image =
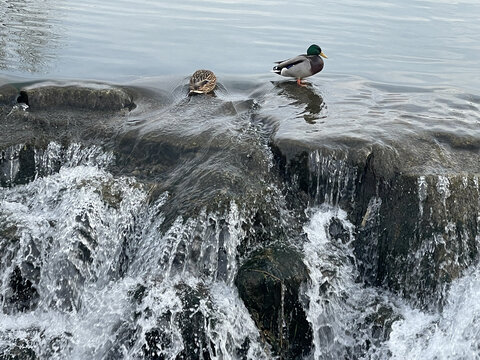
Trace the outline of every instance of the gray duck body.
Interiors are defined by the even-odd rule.
[[[273,67],[273,72],[283,76],[297,78],[297,85],[303,86],[302,79],[313,75],[321,71],[324,66],[324,62],[322,58],[327,58],[318,45],[314,44],[309,46],[306,54],[299,55],[287,60],[276,62],[278,64]]]
[[[290,59],[279,62],[273,69],[274,72],[280,75],[288,77],[292,77],[298,79],[306,78],[315,74],[321,71],[324,66],[324,62],[322,58],[318,55],[310,55],[302,54]]]

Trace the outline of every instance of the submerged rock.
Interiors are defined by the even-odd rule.
[[[0,105],[10,105],[15,103],[18,96],[18,91],[13,85],[7,84],[6,85],[0,86]]]
[[[18,102],[26,103],[32,110],[40,110],[64,108],[71,109],[85,109],[107,111],[116,111],[124,109],[132,110],[136,107],[132,94],[125,89],[96,84],[91,86],[85,85],[79,86],[69,85],[65,86],[51,85],[45,85],[41,84],[23,88],[20,92]]]
[[[34,310],[37,306],[40,297],[38,292],[33,283],[23,275],[19,267],[15,267],[15,268],[9,279],[9,287],[5,295],[3,310],[8,313],[15,312],[22,312]]]
[[[299,358],[310,353],[312,346],[312,330],[303,308],[301,296],[301,286],[308,280],[308,272],[299,254],[292,249],[272,248],[265,248],[252,255],[240,268],[235,282],[241,297],[267,343],[271,345],[274,353],[282,358]]]
[[[116,87],[39,84],[22,88],[20,94],[12,87],[0,87],[0,114],[6,136],[0,138],[0,184],[4,187],[14,187],[56,172],[63,166],[94,165],[118,177],[130,176],[151,187],[151,200],[168,193],[168,201],[154,210],[161,240],[179,239],[173,249],[148,251],[164,256],[154,266],[167,283],[172,275],[184,278],[187,269],[196,277],[231,286],[234,277],[239,294],[264,339],[264,344],[256,339],[258,333],[246,311],[241,325],[250,321],[253,330],[232,341],[238,329],[218,333],[218,304],[207,286],[181,284],[165,294],[159,279],[132,296],[137,306],[134,314],[127,313],[112,337],[116,342],[106,358],[120,358],[126,349],[141,357],[213,358],[230,355],[243,359],[254,346],[260,344],[280,358],[302,358],[311,355],[313,344],[312,326],[306,318],[303,286],[310,278],[300,253],[292,249],[275,247],[271,239],[286,243],[299,234],[308,215],[305,208],[325,203],[344,208],[356,229],[346,229],[338,219],[327,223],[328,235],[340,245],[353,246],[355,255],[348,258],[360,269],[359,283],[388,288],[423,309],[440,305],[449,283],[479,258],[480,215],[478,141],[475,137],[436,134],[435,138],[449,150],[434,148],[422,141],[412,144],[369,144],[364,140],[348,138],[326,141],[319,134],[316,142],[276,137],[276,124],[260,124],[255,101],[234,102],[208,96],[184,99],[170,106],[152,99],[147,105],[128,112],[146,100],[133,90]],[[99,252],[99,240],[112,231],[106,226],[99,232],[90,226],[86,216],[79,216],[72,237],[71,256],[57,259],[53,266],[57,276],[50,284],[56,289],[48,306],[58,311],[76,313],[82,306],[79,299],[85,283],[98,281],[90,273]],[[40,270],[32,260],[5,265],[9,270],[2,285],[10,289],[1,296],[7,312],[30,311],[43,302],[36,288]],[[140,226],[134,238],[127,230],[119,231],[122,243],[118,248],[116,264],[108,270],[108,283],[128,277],[138,240],[145,235]],[[276,87],[286,96],[310,105],[301,123],[319,123],[325,108],[322,98],[310,90],[284,85]],[[391,308],[381,308],[363,322],[378,346],[388,339],[396,315]],[[95,186],[108,213],[121,208],[124,196],[106,182]],[[239,206],[226,217],[213,218],[208,214]],[[0,237],[9,239],[16,230],[13,226],[0,231]],[[321,327],[326,338],[335,336],[331,323]],[[135,208],[131,213],[135,226],[143,224]],[[249,257],[237,272],[237,258]],[[12,108],[14,101],[23,102],[30,107]],[[324,292],[325,303],[330,302],[331,293]],[[181,230],[188,225],[196,228],[191,232]],[[110,224],[113,220],[109,217],[98,224]],[[330,284],[325,281],[320,287],[321,292]],[[84,146],[91,147],[89,151],[76,151]],[[162,308],[172,298],[177,302]]]

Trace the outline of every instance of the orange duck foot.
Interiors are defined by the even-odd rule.
[[[302,79],[298,78],[300,79],[297,79],[297,84],[300,86],[305,87],[308,85],[303,83],[302,84]]]

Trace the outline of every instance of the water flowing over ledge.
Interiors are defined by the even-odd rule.
[[[428,107],[448,101],[448,107],[424,112],[402,107],[392,88],[345,79],[356,90],[374,92],[382,124],[367,121],[372,114],[338,114],[337,123],[331,113],[337,102],[324,102],[324,95],[315,87],[304,89],[289,83],[260,84],[227,79],[217,97],[185,97],[182,85],[169,89],[143,85],[119,87],[105,84],[53,83],[3,85],[0,92],[0,116],[5,135],[0,141],[0,245],[1,355],[31,358],[193,358],[346,358],[371,359],[445,356],[474,358],[480,312],[470,301],[479,290],[476,279],[480,234],[479,144],[478,99],[458,94],[413,90],[412,102]],[[463,109],[462,116],[446,127],[440,111],[452,106]],[[402,117],[414,116],[414,133],[403,129]],[[427,128],[426,112],[437,129]]]

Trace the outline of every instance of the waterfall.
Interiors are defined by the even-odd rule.
[[[446,294],[446,302],[442,311],[421,311],[400,297],[381,288],[367,286],[358,280],[359,276],[351,244],[355,235],[344,211],[338,208],[324,206],[311,210],[310,222],[303,227],[307,235],[307,240],[304,245],[305,261],[310,271],[311,281],[306,292],[308,299],[308,318],[314,331],[314,359],[332,359],[345,358],[368,359],[478,359],[478,352],[480,328],[480,307],[478,301],[480,294],[480,281],[478,264],[466,272],[464,276],[454,281]],[[342,224],[343,234],[332,236],[331,226],[337,226],[338,222]]]
[[[276,356],[239,294],[234,282],[243,260],[240,250],[249,236],[244,224],[253,222],[248,203],[241,205],[234,201],[215,210],[201,209],[196,213],[166,220],[165,212],[176,198],[166,191],[152,195],[151,186],[132,177],[114,175],[109,169],[115,161],[114,155],[99,148],[73,144],[66,148],[51,142],[45,150],[12,147],[9,151],[6,187],[0,188],[0,353],[20,358],[79,359],[171,359],[184,358],[207,359],[270,359]],[[312,350],[306,359],[478,359],[480,309],[476,300],[480,294],[479,268],[476,262],[448,286],[442,287],[443,306],[422,309],[401,293],[364,280],[365,265],[358,257],[356,242],[360,233],[377,234],[382,204],[381,196],[371,196],[356,228],[342,207],[342,197],[352,207],[355,172],[342,162],[313,156],[309,160],[317,165],[317,178],[327,178],[327,183],[316,182],[316,194],[322,194],[306,212],[306,223],[293,223],[287,209],[279,209],[279,226],[288,230],[284,245],[296,247],[308,272],[308,278],[300,287],[299,297],[312,333]],[[420,216],[417,227],[432,216],[432,193],[437,195],[445,214],[449,214],[452,180],[445,177],[419,177],[411,184],[419,190],[414,202]],[[22,151],[34,151],[29,181],[15,184],[22,172],[18,159]],[[421,259],[431,253],[431,246],[442,246],[446,240],[439,234],[423,243],[409,260]],[[281,332],[286,329],[290,309],[284,308],[288,289],[283,280],[275,278],[281,282]],[[455,235],[457,226],[448,220],[443,233]],[[269,201],[287,206],[279,191]],[[472,180],[478,190],[478,179],[458,179],[465,189]],[[377,243],[372,242],[367,259],[375,259]],[[466,241],[478,243],[480,238],[471,239],[465,234]],[[264,228],[262,234],[272,234],[271,229]]]
[[[165,193],[153,201],[149,201],[149,188],[129,177],[115,177],[106,168],[114,157],[95,148],[86,148],[76,145],[63,149],[53,142],[46,150],[35,157],[38,176],[26,184],[0,189],[0,217],[2,224],[0,231],[0,290],[1,310],[0,349],[2,353],[53,359],[173,358],[199,352],[199,357],[216,359],[267,358],[268,347],[261,343],[257,329],[233,285],[237,267],[237,246],[242,236],[242,212],[233,201],[225,213],[208,213],[204,210],[196,217],[178,217],[167,230],[162,230],[163,221],[162,206],[168,206],[169,194]]]
[[[347,212],[335,207],[323,206],[311,210],[310,222],[305,225],[304,230],[307,235],[307,240],[304,245],[305,261],[309,269],[311,278],[306,294],[308,298],[307,317],[312,325],[314,336],[314,359],[362,358],[367,359],[381,359],[386,357],[387,351],[382,344],[389,337],[391,323],[397,318],[399,309],[395,298],[383,290],[367,287],[358,280],[359,276],[351,243],[354,239],[353,226],[347,219]]]

